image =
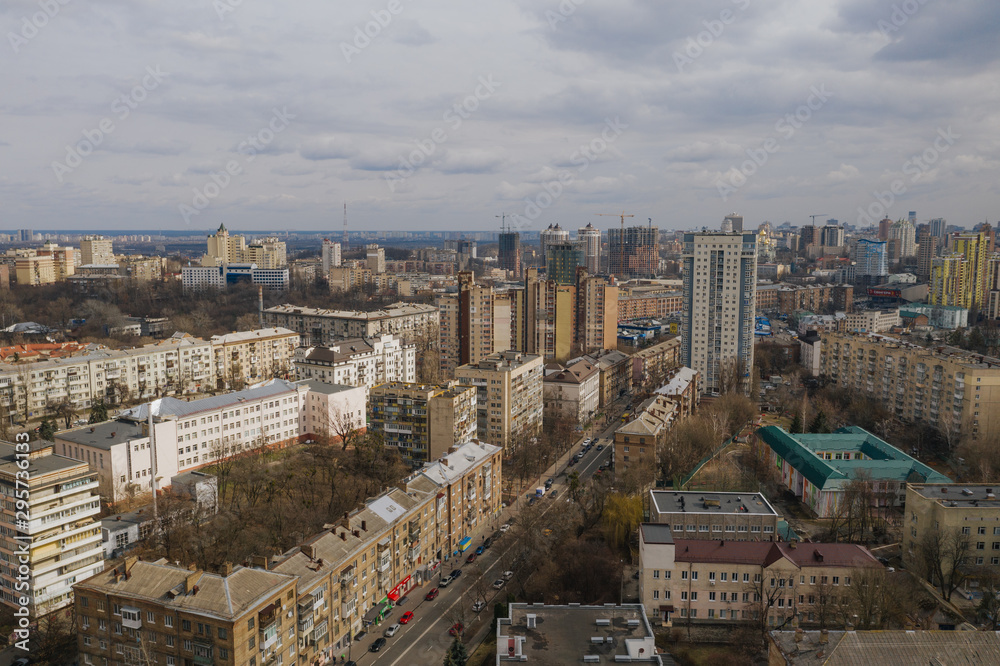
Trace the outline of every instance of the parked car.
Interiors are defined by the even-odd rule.
[[[478,556],[483,554],[485,550],[485,542],[484,540],[484,544],[476,548],[475,554]]]
[[[460,577],[462,573],[462,569],[455,569],[450,575],[451,579],[454,580]]]
[[[449,630],[449,634],[453,636],[460,635],[464,630],[464,624],[461,622],[456,622]]]
[[[438,582],[438,587],[442,589],[446,588],[450,585],[453,580],[451,577],[444,577]]]
[[[485,601],[476,601],[472,607],[472,611],[476,613],[480,612],[486,605]]]
[[[604,445],[602,444],[598,444],[596,448],[597,451],[601,451],[604,449]]]
[[[401,628],[401,624],[395,623],[387,628],[384,633],[384,637],[393,637]]]
[[[492,585],[493,588],[499,590],[503,588],[506,582],[505,580],[501,578],[494,581]]]
[[[592,439],[591,438],[587,438],[583,440],[583,445],[586,446],[590,445],[592,443]]]
[[[536,496],[532,496],[528,501],[528,505],[530,506],[534,504],[536,502],[537,498]]]
[[[492,535],[491,537],[487,537],[483,543],[482,548],[485,549],[489,549],[492,545],[494,538]]]
[[[501,525],[499,529],[500,533],[506,533],[510,528],[510,524],[508,523],[504,523],[506,524]]]
[[[473,553],[469,554],[467,558],[466,557],[466,562],[471,564],[472,563],[476,560],[477,556],[477,555],[474,551]]]
[[[552,491],[550,494],[550,498],[553,499],[554,499],[557,497],[558,491]]]
[[[439,593],[439,589],[435,587],[430,590],[425,596],[425,601],[432,601],[438,597]]]
[[[369,650],[371,652],[380,652],[381,648],[385,646],[387,642],[385,638],[381,637],[377,639],[370,645]]]
[[[400,618],[399,623],[404,625],[409,623],[414,617],[414,612],[405,612]]]
[[[503,580],[507,581],[511,579],[514,575],[513,571],[504,571],[502,575]]]
[[[545,481],[544,485],[547,491],[552,486],[554,482],[554,478],[549,478]]]

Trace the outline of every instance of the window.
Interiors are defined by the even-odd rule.
[[[166,614],[163,618],[164,622],[164,625],[169,628],[172,628],[174,625],[174,618],[171,616],[166,616]]]
[[[218,630],[218,638],[221,640],[226,640],[227,638],[227,631],[224,627],[219,627]]]
[[[252,617],[248,619],[248,630],[253,630],[255,625],[254,624],[255,621],[253,617]]]
[[[709,530],[709,526],[707,525],[699,525],[699,532],[708,532]]]
[[[851,578],[850,576],[846,576],[844,580],[844,584],[845,586],[849,586],[851,583]]]
[[[191,630],[191,622],[188,620],[182,620],[182,630],[188,632],[192,631]]]
[[[810,576],[810,583],[811,585],[815,585],[816,583],[816,576]]]
[[[151,611],[147,611],[147,622],[153,624],[155,623],[155,614]]]
[[[659,577],[659,570],[654,570],[653,573],[653,577],[654,579],[658,579]]]
[[[691,600],[696,602],[698,593],[697,591],[692,591],[691,594]]]
[[[970,533],[970,527],[967,526],[962,528],[962,534],[965,535],[969,535]]]
[[[709,601],[715,601],[716,599],[716,593],[714,592],[709,592]]]
[[[186,651],[193,651],[193,642],[189,639],[185,639],[183,642],[183,649]]]
[[[688,600],[688,592],[686,591],[681,591],[681,600]]]
[[[657,590],[653,590],[653,598],[654,600],[658,600],[659,598],[659,591]]]
[[[688,572],[685,570],[684,569],[681,573],[681,580],[687,580],[688,578]]]
[[[694,580],[698,580],[698,571],[692,571],[691,574],[691,579]]]
[[[726,582],[727,580],[727,572],[721,572],[720,574],[720,578],[722,582]]]
[[[985,542],[979,541],[981,542],[977,542],[976,549],[979,550],[984,550],[985,548]]]

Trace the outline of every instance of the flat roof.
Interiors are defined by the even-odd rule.
[[[330,395],[353,390],[364,389],[364,387],[360,387],[342,384],[328,383],[312,379],[295,381],[296,384],[306,386],[310,392],[319,393]]]
[[[795,666],[821,663],[827,666],[857,666],[869,664],[880,664],[886,666],[909,666],[913,664],[972,665],[1000,663],[1000,633],[989,631],[964,631],[942,630],[920,631],[893,630],[865,631],[829,631],[824,638],[819,631],[806,631],[796,636],[796,631],[770,631],[771,637],[780,649],[786,663]]]
[[[662,523],[643,523],[640,525],[641,539],[644,543],[657,544],[670,544],[674,542],[670,525]]]
[[[756,493],[676,491],[658,491],[654,490],[650,493],[656,513],[708,513],[712,514],[771,515],[777,516],[777,513],[762,494]]]
[[[96,424],[83,426],[56,433],[57,440],[110,451],[113,446],[121,444],[137,439],[149,438],[143,431],[142,423],[129,420],[111,420]]]
[[[997,492],[1000,488],[1000,483],[988,484],[922,484],[912,483],[907,486],[921,496],[928,499],[936,500],[945,507],[1000,507],[1000,503],[997,499]]]
[[[569,605],[563,606],[549,606],[542,604],[511,603],[508,618],[499,619],[497,626],[497,663],[521,661],[517,658],[508,658],[508,648],[513,642],[527,663],[544,666],[577,666],[584,662],[585,655],[598,656],[601,664],[622,661],[662,664],[661,657],[657,654],[654,635],[641,604],[590,606]],[[528,626],[529,617],[533,618],[533,627]]]
[[[54,453],[54,445],[43,441],[40,445],[38,439],[30,445],[31,454],[27,459],[28,465],[25,469],[18,465],[18,461],[24,459],[18,457],[15,445],[7,442],[0,442],[0,471],[14,476],[20,471],[27,471],[29,479],[39,478],[49,473],[60,472],[79,468],[80,473],[89,473],[89,466],[78,460],[71,459]],[[39,454],[38,451],[47,447],[51,449],[48,454]]]

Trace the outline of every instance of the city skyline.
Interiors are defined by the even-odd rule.
[[[0,188],[6,204],[5,226],[44,228],[172,229],[226,226],[252,231],[280,227],[339,232],[345,200],[351,229],[499,230],[495,214],[515,215],[521,231],[538,231],[555,222],[573,230],[590,222],[605,231],[615,225],[594,215],[624,210],[665,230],[699,227],[739,209],[751,228],[766,220],[801,224],[818,209],[849,224],[884,209],[894,220],[919,210],[921,222],[938,216],[967,227],[996,211],[996,190],[989,177],[1000,162],[1000,146],[995,139],[996,56],[991,43],[1000,8],[984,2],[951,4],[842,1],[818,6],[771,7],[740,0],[658,7],[633,3],[569,1],[549,8],[521,1],[456,9],[449,3],[373,3],[338,10],[316,1],[282,7],[223,0],[217,3],[178,2],[166,7],[96,4],[90,11],[62,4],[42,22],[35,3],[12,3],[0,9],[9,36],[0,81],[19,94],[2,108]]]

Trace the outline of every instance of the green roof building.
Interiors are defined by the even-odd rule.
[[[848,426],[829,434],[791,434],[776,425],[757,429],[756,436],[767,448],[763,449],[776,469],[782,483],[790,489],[820,517],[831,517],[835,515],[845,489],[853,478],[864,478],[872,481],[875,499],[883,506],[897,506],[903,504],[907,482],[924,483],[951,483],[948,478],[860,427]]]

